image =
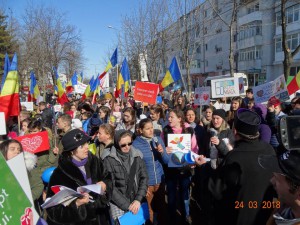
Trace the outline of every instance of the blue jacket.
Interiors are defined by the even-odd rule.
[[[161,138],[157,136],[158,142],[158,143],[162,145],[164,152],[165,153],[161,154],[154,148],[153,144],[156,145],[151,140],[150,144],[144,139],[139,136],[133,141],[133,146],[140,151],[143,155],[143,159],[145,163],[149,178],[148,185],[154,185],[159,184],[163,181],[164,177],[164,173],[162,164],[168,164],[169,159],[169,155],[166,152],[165,146]]]

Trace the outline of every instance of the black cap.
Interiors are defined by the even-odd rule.
[[[284,153],[278,157],[274,155],[260,155],[258,159],[258,161],[261,167],[275,173],[280,173],[288,177],[297,184],[300,185],[300,165],[299,167],[300,159],[300,151],[296,150],[291,150],[293,151],[288,151]]]
[[[79,129],[73,129],[65,134],[62,139],[63,151],[64,152],[70,151],[74,150],[80,146],[88,142],[91,138],[84,133],[84,132]]]
[[[259,126],[261,122],[261,120],[260,116],[256,113],[248,109],[243,108],[239,108],[237,112],[234,121],[234,127],[239,134],[245,135],[256,136],[258,133]]]

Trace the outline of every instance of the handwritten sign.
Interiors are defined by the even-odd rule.
[[[199,88],[195,88],[194,103],[194,105],[209,105],[210,101],[210,96],[211,88],[209,87],[197,87]]]
[[[84,93],[87,86],[87,85],[78,81],[77,80],[77,85],[75,85],[74,89],[76,93],[84,94],[82,93]]]
[[[31,209],[32,205],[12,172],[6,162],[1,153],[0,156],[0,169],[1,173],[0,180],[0,214],[1,224],[17,224],[28,225],[33,224],[33,214]]]
[[[211,88],[212,96],[213,98],[230,97],[239,96],[239,81],[237,77],[231,77],[229,78],[225,78],[221,79],[211,80]]]
[[[244,78],[243,77],[239,77],[238,79],[239,83],[239,94],[243,95],[244,93],[245,95],[244,81],[243,80]]]
[[[144,82],[137,81],[135,86],[134,99],[138,101],[145,102],[151,104],[156,104],[156,100],[159,89],[159,85],[157,84],[152,83]]]
[[[15,139],[19,141],[22,145],[24,151],[27,151],[34,154],[40,152],[45,151],[50,149],[50,148],[48,136],[47,130],[42,132],[35,133],[33,134],[29,134],[24,136],[16,137]]]
[[[267,100],[274,96],[282,101],[289,99],[289,97],[287,89],[285,80],[284,75],[281,75],[273,81],[257,86],[253,87],[253,91],[254,97],[256,103],[261,103],[269,101]]]
[[[59,103],[58,105],[54,105],[53,107],[55,112],[61,112],[62,107]]]

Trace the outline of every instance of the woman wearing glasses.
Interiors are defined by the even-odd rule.
[[[59,159],[58,166],[54,171],[49,182],[49,186],[47,194],[47,198],[52,197],[54,193],[51,187],[57,185],[61,185],[72,189],[76,191],[79,186],[82,186],[94,184],[100,185],[102,194],[97,194],[93,192],[87,193],[85,192],[81,193],[83,196],[74,200],[66,206],[59,204],[46,209],[48,217],[47,221],[49,225],[58,224],[85,225],[109,225],[108,209],[107,204],[109,203],[112,191],[112,183],[111,174],[107,172],[104,168],[102,161],[90,153],[88,147],[88,143],[90,139],[84,132],[78,129],[73,129],[64,135],[62,139],[63,151]]]
[[[148,177],[144,161],[142,160],[142,156],[141,152],[132,147],[132,133],[129,131],[121,130],[116,132],[115,139],[115,145],[109,153],[108,150],[104,156],[103,154],[105,168],[112,174],[113,180],[113,188],[112,199],[110,203],[111,216],[114,221],[120,216],[124,214],[125,212],[130,211],[135,215],[138,211],[142,202],[145,197],[147,192],[148,182]]]

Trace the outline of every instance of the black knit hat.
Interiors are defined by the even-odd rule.
[[[234,121],[234,127],[238,133],[243,134],[241,135],[257,136],[258,132],[258,129],[261,122],[261,120],[260,116],[256,113],[247,109],[243,108],[239,108],[237,112]]]
[[[88,142],[91,138],[88,136],[82,131],[78,129],[73,129],[65,134],[62,139],[63,151],[64,152],[71,151],[76,149],[80,146]]]
[[[219,116],[224,120],[226,120],[226,114],[225,110],[221,109],[216,109],[215,111],[214,109],[212,116],[216,115]]]

